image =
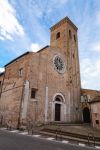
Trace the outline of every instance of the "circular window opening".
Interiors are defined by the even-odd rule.
[[[58,55],[54,57],[53,60],[54,67],[58,72],[59,73],[64,73],[65,71],[65,64],[63,60],[60,56],[59,57]]]

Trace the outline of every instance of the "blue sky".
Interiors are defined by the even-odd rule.
[[[0,0],[0,71],[2,71],[4,65],[21,54],[29,50],[34,51],[38,50],[42,47],[49,44],[50,36],[49,28],[61,19],[67,16],[73,21],[78,28],[79,55],[80,59],[81,78],[82,86],[83,88],[87,88],[100,90],[100,0],[45,0]]]

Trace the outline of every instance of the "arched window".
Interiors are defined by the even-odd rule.
[[[56,35],[56,39],[60,38],[60,33],[59,31]]]
[[[71,40],[72,37],[71,30],[69,30],[69,37]]]
[[[62,100],[58,97],[57,96],[56,101],[60,102]]]

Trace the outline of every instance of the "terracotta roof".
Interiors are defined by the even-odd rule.
[[[93,100],[88,103],[91,103],[100,102],[100,95],[99,95],[97,96],[93,99]]]
[[[96,93],[100,93],[100,91],[91,89],[81,89],[81,94],[85,94],[86,93],[90,94],[91,92],[91,94]]]
[[[59,24],[60,26],[60,23],[65,22],[69,22],[77,31],[78,29],[72,21],[66,16],[66,17],[61,20],[50,28],[50,30],[54,30]]]
[[[89,89],[80,89],[83,91],[97,91],[99,90]]]

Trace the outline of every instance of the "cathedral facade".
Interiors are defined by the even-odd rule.
[[[17,127],[23,119],[27,124],[27,121],[47,123],[48,122],[62,122],[73,123],[80,122],[82,119],[80,99],[81,99],[80,91],[81,87],[80,80],[80,71],[79,62],[78,47],[77,28],[70,19],[66,17],[56,24],[50,28],[51,33],[50,38],[50,45],[43,48],[37,52],[27,52],[13,60],[5,65],[5,71],[0,77],[1,92],[0,93],[0,116],[2,119],[3,124],[6,124],[10,119],[13,125],[13,126]]]

